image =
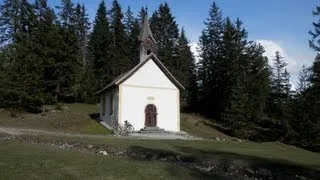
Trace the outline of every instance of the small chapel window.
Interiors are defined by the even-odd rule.
[[[147,51],[147,55],[151,54],[151,50],[149,48]]]

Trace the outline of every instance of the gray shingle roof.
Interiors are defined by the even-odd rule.
[[[143,26],[138,38],[140,40],[138,41],[143,41],[150,37],[154,43],[155,42],[156,42],[152,34],[149,23],[148,15],[145,15],[143,22]]]

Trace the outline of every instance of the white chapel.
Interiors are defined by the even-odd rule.
[[[118,125],[123,125],[127,121],[133,126],[136,131],[142,130],[146,128],[159,128],[168,131],[180,131],[180,95],[179,91],[184,89],[183,85],[181,85],[156,56],[156,42],[151,32],[147,15],[144,19],[143,26],[139,36],[140,46],[140,63],[128,71],[119,76],[97,93],[100,97],[100,119],[106,123],[109,126],[116,129]]]

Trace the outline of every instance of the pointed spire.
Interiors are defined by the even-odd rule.
[[[144,41],[149,38],[151,38],[152,41],[155,42],[155,40],[152,34],[149,23],[148,15],[146,14],[143,20],[143,26],[138,38],[140,42],[141,41]]]

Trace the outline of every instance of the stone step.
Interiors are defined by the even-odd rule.
[[[157,127],[145,127],[139,130],[141,131],[138,132],[143,133],[161,133],[165,132],[165,130],[161,128]]]

